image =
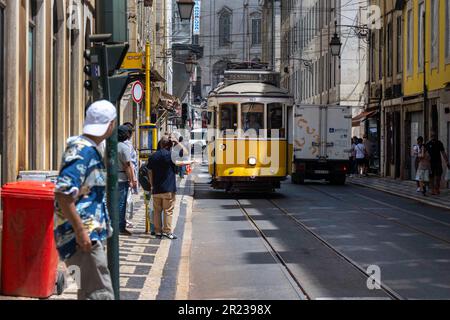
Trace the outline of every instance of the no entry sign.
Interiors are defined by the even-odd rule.
[[[144,97],[144,87],[142,83],[138,81],[136,82],[135,82],[132,88],[132,97],[135,103],[139,104],[140,103],[141,103]]]

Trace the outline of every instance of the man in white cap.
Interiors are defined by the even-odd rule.
[[[104,162],[97,148],[103,141],[111,136],[115,127],[115,123],[117,112],[115,107],[105,99],[92,104],[87,111],[82,135],[70,140],[64,153],[60,170],[55,189],[56,206],[55,215],[55,236],[57,248],[61,259],[65,261],[67,266],[79,267],[80,285],[78,289],[78,300],[113,300],[114,296],[111,279],[108,269],[104,245],[106,239],[112,235],[110,220],[107,212],[105,199],[106,173]]]

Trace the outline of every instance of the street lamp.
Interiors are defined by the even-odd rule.
[[[177,0],[178,9],[181,20],[190,20],[192,14],[193,8],[195,5],[194,1],[192,0]]]
[[[336,57],[340,56],[340,55],[342,44],[340,40],[340,38],[337,33],[334,33],[330,43],[331,52],[332,56]]]
[[[189,56],[185,63],[186,72],[190,75],[191,75],[194,69],[194,67],[197,63],[193,58],[192,56]]]

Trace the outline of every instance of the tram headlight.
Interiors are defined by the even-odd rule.
[[[257,164],[257,159],[254,157],[250,157],[248,160],[249,165],[254,166]]]

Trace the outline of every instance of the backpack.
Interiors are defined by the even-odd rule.
[[[151,187],[151,182],[150,184],[148,173],[149,175],[149,170],[147,167],[147,162],[140,167],[138,175],[138,179],[139,183],[144,190],[145,191],[150,192],[152,188]]]

